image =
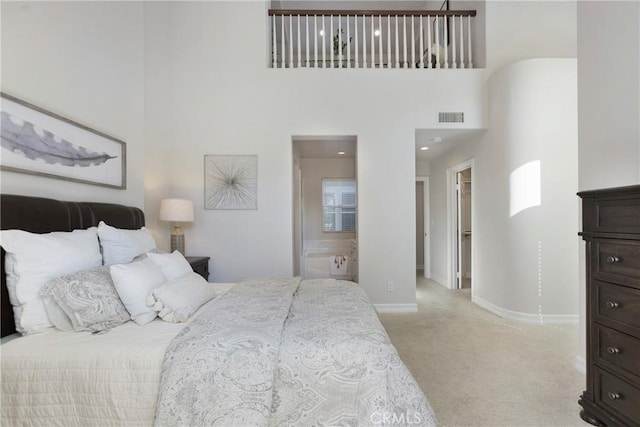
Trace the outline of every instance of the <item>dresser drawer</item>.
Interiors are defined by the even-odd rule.
[[[603,282],[593,280],[596,290],[595,298],[593,302],[595,310],[595,320],[600,323],[614,328],[635,336],[640,338],[640,290]]]
[[[594,324],[595,337],[594,344],[596,348],[596,352],[600,364],[609,364],[640,377],[640,340],[630,336],[608,328]]]
[[[640,393],[640,389],[632,384],[596,367],[595,370],[595,394],[596,402],[600,403],[605,407],[615,413],[622,416],[631,421],[631,426],[640,423]]]
[[[583,223],[584,231],[589,232],[618,233],[637,233],[640,228],[640,198],[632,192],[631,193],[614,195],[593,199],[587,198],[583,207]]]
[[[618,283],[640,288],[640,241],[628,240],[594,239],[594,246],[593,275],[596,279]]]

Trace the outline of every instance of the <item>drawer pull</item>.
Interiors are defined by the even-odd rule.
[[[611,355],[614,355],[620,352],[618,348],[609,346],[611,347],[607,347],[606,351]]]
[[[612,400],[620,400],[622,399],[622,395],[618,393],[614,392],[608,392],[608,397]]]
[[[612,264],[613,264],[621,262],[621,258],[620,258],[616,256],[608,256],[606,260],[607,263]]]
[[[620,306],[619,305],[617,302],[613,301],[607,301],[606,304],[605,304],[608,309],[614,309]]]

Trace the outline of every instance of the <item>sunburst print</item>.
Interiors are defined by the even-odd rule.
[[[206,155],[205,160],[205,209],[235,209],[244,210],[257,209],[257,155],[232,155],[228,156],[218,155]]]

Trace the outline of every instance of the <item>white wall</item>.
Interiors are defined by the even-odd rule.
[[[127,190],[119,190],[5,171],[0,172],[1,192],[55,198],[65,200],[83,200],[114,202],[143,207],[144,189],[143,185],[144,175],[143,164],[144,142],[143,112],[144,104],[143,10],[141,3],[127,2],[2,2],[1,32],[2,38],[2,91],[127,142]]]
[[[151,230],[158,246],[166,249],[170,248],[170,223],[159,221],[159,211],[160,199],[167,197],[180,197],[180,191],[174,191],[171,176],[167,171],[167,167],[173,160],[168,150],[158,149],[157,140],[172,140],[176,145],[181,143],[179,135],[172,134],[170,105],[167,101],[165,84],[169,81],[171,66],[171,59],[170,55],[171,41],[168,33],[154,31],[154,25],[167,25],[169,18],[169,8],[160,8],[150,7],[145,2],[144,7],[144,65],[146,71],[144,77],[144,139],[145,143],[144,160],[144,208],[147,227]],[[191,229],[192,224],[182,224],[183,229]],[[190,241],[185,241],[186,247],[189,247]]]
[[[322,180],[325,178],[356,178],[355,171],[355,167],[356,159],[301,159],[301,166],[303,181],[303,240],[346,240],[356,238],[356,233],[327,233],[323,232]]]
[[[301,259],[303,248],[303,236],[302,223],[303,217],[302,208],[302,177],[300,151],[300,146],[294,142],[292,145],[292,162],[293,166],[292,181],[292,217],[293,237],[293,274],[297,276],[301,275]]]
[[[430,162],[427,160],[416,160],[415,169],[416,167],[416,176],[429,176],[430,172]]]
[[[476,215],[473,227],[473,237],[476,243],[475,262],[476,269],[473,284],[475,301],[499,313],[524,320],[575,320],[578,308],[578,248],[576,235],[578,230],[577,170],[577,93],[576,61],[571,59],[539,59],[523,61],[506,67],[494,74],[489,83],[490,117],[489,129],[485,135],[455,147],[431,163],[431,195],[432,277],[442,284],[447,285],[447,193],[446,170],[473,157],[475,162],[473,189]],[[518,167],[535,160],[541,160],[541,204],[511,215],[510,208],[511,191],[510,186],[511,175]]]
[[[266,26],[265,5],[258,2],[192,2],[166,4],[150,3],[149,8],[170,8],[170,22],[146,23],[148,32],[156,32],[160,43],[166,33],[171,34],[171,76],[164,85],[173,130],[155,142],[157,149],[166,151],[173,162],[164,170],[171,178],[173,194],[195,200],[197,213],[192,229],[187,230],[187,252],[212,256],[212,281],[232,281],[251,276],[284,276],[292,274],[291,135],[358,135],[359,221],[359,250],[360,282],[375,303],[415,303],[415,196],[414,129],[436,126],[437,111],[465,111],[466,126],[482,127],[483,83],[480,70],[426,74],[391,70],[277,70],[266,68],[264,63]],[[204,211],[202,207],[203,181],[202,163],[204,154],[258,154],[258,211]],[[386,281],[394,281],[397,291],[391,294],[386,291]]]
[[[579,188],[583,190],[638,184],[640,180],[640,1],[590,1],[578,3],[578,24],[579,52],[578,58],[580,161]]]
[[[620,186],[640,183],[640,51],[637,43],[640,38],[640,3],[619,1],[579,1],[577,14],[578,60],[579,187],[582,190]],[[585,278],[585,266],[584,243],[580,245],[580,323],[581,337],[577,363],[583,367],[586,347]]]
[[[578,188],[577,135],[577,68],[575,59],[537,59],[523,61],[503,68],[493,75],[489,83],[490,123],[488,132],[477,147],[474,182],[476,221],[473,227],[476,241],[474,282],[476,301],[494,309],[498,307],[510,315],[531,321],[542,320],[553,321],[576,320],[578,309],[578,247],[576,239],[578,228],[578,202],[575,194]],[[510,209],[512,199],[521,195],[532,196],[535,192],[512,186],[514,170],[532,161],[540,161],[540,180],[528,183],[540,186],[539,203],[517,213]]]
[[[508,64],[530,58],[567,57],[576,58],[576,0],[542,1],[543,0],[526,1],[486,0],[486,33],[487,77],[491,76],[495,71]]]

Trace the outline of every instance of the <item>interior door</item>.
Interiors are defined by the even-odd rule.
[[[416,264],[418,269],[427,267],[424,264],[425,235],[424,226],[424,191],[423,187],[424,183],[421,181],[416,181]]]
[[[431,278],[430,257],[430,223],[430,184],[429,177],[424,177],[423,184],[423,197],[424,213],[423,217],[424,243],[424,278]]]
[[[463,178],[462,172],[458,172],[456,175],[456,216],[457,220],[456,229],[456,254],[457,252],[456,261],[456,278],[455,282],[456,284],[455,288],[460,290],[462,282],[462,262],[463,254],[462,211],[462,189],[461,185]]]
[[[461,200],[460,218],[462,239],[461,240],[461,287],[467,287],[470,285],[471,273],[471,243],[472,235],[471,212],[471,191],[472,185],[470,177],[464,176],[461,182],[460,200]]]
[[[429,177],[425,176],[421,177],[417,177],[416,184],[416,266],[423,265],[423,276],[427,279],[431,277],[430,262],[430,214],[429,191]]]

